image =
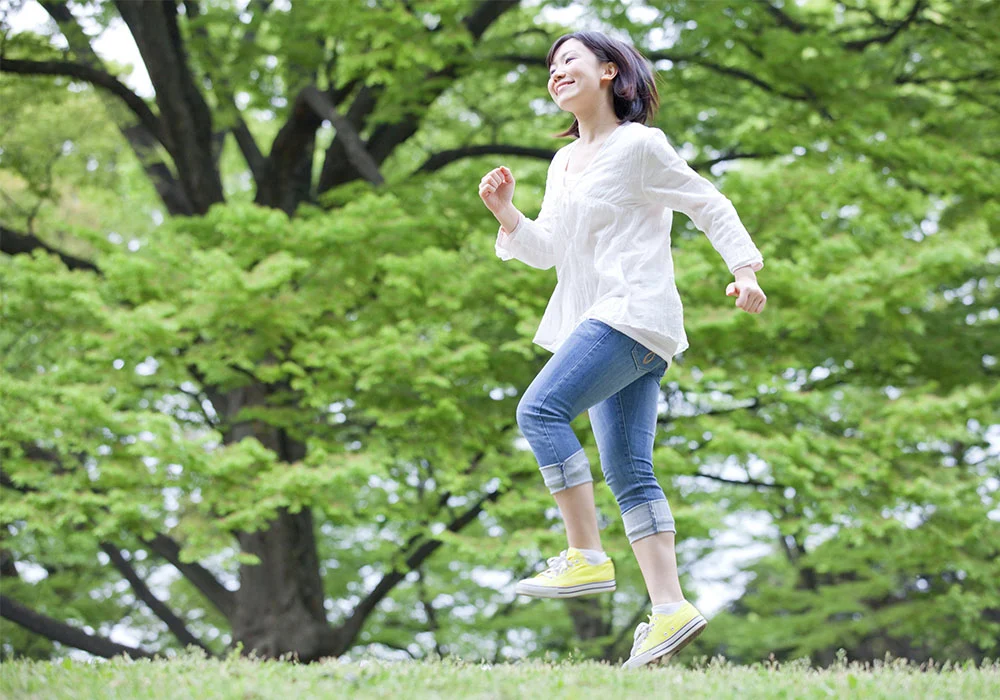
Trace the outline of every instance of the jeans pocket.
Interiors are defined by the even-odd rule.
[[[647,348],[640,343],[636,342],[632,350],[632,356],[638,371],[643,372],[648,372],[661,369],[665,370],[667,363],[662,357]]]

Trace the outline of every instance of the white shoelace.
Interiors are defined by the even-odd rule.
[[[568,559],[568,550],[563,550],[559,556],[547,558],[547,563],[550,567],[543,572],[542,575],[550,577],[556,576],[566,571],[570,566]]]
[[[648,618],[649,622],[640,622],[637,627],[634,633],[634,641],[631,653],[633,656],[639,648],[651,629],[653,616],[651,613]]]

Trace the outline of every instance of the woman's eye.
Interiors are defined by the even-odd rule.
[[[570,57],[572,58],[567,58],[565,62],[568,63],[573,60],[575,60],[575,57]],[[554,75],[554,71],[553,71],[551,72],[550,73],[550,78]]]

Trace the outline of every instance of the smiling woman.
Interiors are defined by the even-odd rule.
[[[605,478],[620,508],[625,531],[640,566],[653,606],[649,623],[639,623],[626,669],[669,658],[699,635],[708,622],[683,596],[678,578],[674,543],[675,523],[665,495],[654,474],[652,460],[661,380],[675,356],[688,348],[670,248],[671,210],[681,210],[706,234],[735,277],[725,294],[739,296],[736,307],[758,314],[766,301],[754,275],[764,262],[730,201],[682,160],[661,130],[645,125],[659,107],[651,66],[634,47],[594,31],[560,36],[547,55],[549,93],[561,110],[574,114],[573,125],[556,137],[575,136],[576,140],[558,150],[550,164],[541,209],[536,220],[525,218],[512,204],[515,181],[508,167],[498,167],[480,180],[479,195],[500,222],[495,251],[503,261],[514,257],[537,269],[558,268],[558,281],[533,341],[554,354],[525,391],[517,408],[517,423],[536,457],[545,485],[556,500],[565,523],[569,548],[548,560],[548,570],[518,583],[516,591],[527,596],[561,598],[615,591],[614,565],[603,552],[595,512],[591,465],[570,423],[585,410],[589,413]]]
[[[652,118],[659,106],[659,101],[654,78],[646,60],[634,48],[597,32],[579,32],[561,37],[554,43],[547,56],[546,63],[549,67],[549,92],[561,109],[573,112],[576,117],[572,125],[558,136],[581,136],[579,125],[581,117],[585,121],[610,99],[613,113],[622,120],[645,123]]]

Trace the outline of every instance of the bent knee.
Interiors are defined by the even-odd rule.
[[[516,422],[521,428],[537,419],[539,414],[537,403],[532,400],[528,394],[524,394],[518,404],[515,413]]]

